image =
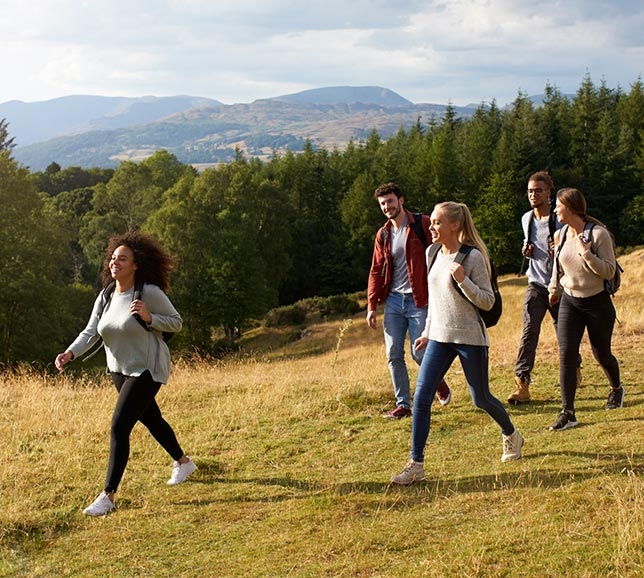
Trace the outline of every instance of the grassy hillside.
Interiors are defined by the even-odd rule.
[[[184,446],[200,468],[188,483],[168,488],[171,462],[141,426],[134,429],[131,459],[117,497],[118,511],[102,519],[87,518],[80,513],[101,489],[108,452],[108,427],[115,396],[104,374],[48,376],[27,372],[0,376],[0,577],[412,577],[561,577],[637,577],[644,573],[644,393],[640,385],[643,372],[644,304],[639,283],[644,271],[644,250],[621,258],[625,271],[622,288],[615,300],[621,322],[613,338],[627,392],[624,409],[606,412],[607,383],[583,340],[584,378],[576,408],[581,427],[556,434],[545,429],[559,410],[556,343],[551,326],[544,324],[533,385],[534,403],[508,410],[526,440],[523,460],[501,465],[501,437],[494,423],[471,404],[458,363],[448,373],[455,399],[445,408],[435,406],[426,462],[427,482],[407,488],[391,487],[387,481],[408,459],[411,420],[389,422],[380,416],[393,402],[380,331],[369,331],[363,317],[311,326],[296,343],[267,350],[260,335],[250,336],[245,354],[219,363],[178,361],[170,384],[162,389],[158,399]],[[492,391],[503,400],[511,391],[525,278],[507,277],[500,283],[506,308],[500,325],[490,330]]]

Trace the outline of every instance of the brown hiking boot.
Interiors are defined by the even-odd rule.
[[[529,390],[530,378],[527,376],[524,377],[516,376],[515,377],[516,390],[507,398],[508,403],[516,405],[522,403],[526,403],[530,401],[530,394]]]

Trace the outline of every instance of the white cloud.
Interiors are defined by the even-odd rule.
[[[155,0],[31,0],[11,0],[0,16],[0,48],[11,57],[4,60],[0,102],[11,99],[41,100],[67,94],[140,95],[190,94],[215,98],[227,102],[242,102],[329,85],[383,85],[414,101],[466,103],[495,99],[502,104],[514,98],[520,89],[538,94],[548,82],[573,93],[587,71],[596,82],[604,78],[609,86],[626,86],[641,76],[644,66],[644,8],[636,1],[574,0],[547,0],[535,3],[523,0],[368,0],[319,2],[311,0]]]

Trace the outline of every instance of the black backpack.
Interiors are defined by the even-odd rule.
[[[99,319],[109,304],[115,289],[116,283],[113,279],[101,292],[101,308],[98,314]],[[84,362],[94,356],[103,346],[103,340],[100,338],[96,345],[94,345],[92,349],[83,359]],[[142,297],[143,283],[137,279],[134,287],[133,300],[141,299]],[[138,314],[133,316],[139,324],[147,331],[153,331]],[[162,332],[162,337],[165,343],[171,340],[174,335],[174,332]]]
[[[456,281],[452,278],[454,286],[461,296],[476,309],[486,328],[487,327],[493,327],[498,323],[502,314],[502,297],[498,287],[498,275],[495,266],[490,262],[491,270],[491,276],[490,280],[495,300],[491,310],[486,310],[482,309],[473,304],[463,293]],[[457,264],[462,264],[466,257],[474,247],[466,244],[462,244],[454,260]],[[442,245],[433,243],[428,252],[428,274]]]

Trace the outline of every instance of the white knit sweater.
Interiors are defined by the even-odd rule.
[[[494,296],[483,255],[476,249],[472,249],[462,263],[465,273],[465,278],[459,286],[467,298],[467,300],[457,291],[453,284],[449,268],[457,254],[444,254],[439,249],[434,263],[428,274],[429,299],[427,320],[423,336],[438,342],[464,344],[482,346],[490,346],[486,329],[474,305],[488,311],[494,303]]]

